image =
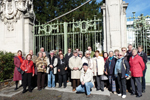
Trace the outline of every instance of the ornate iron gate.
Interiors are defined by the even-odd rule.
[[[103,41],[102,26],[102,20],[100,19],[96,19],[96,16],[93,17],[95,18],[91,20],[75,21],[74,18],[72,22],[59,22],[48,24],[42,24],[41,26],[39,22],[39,25],[35,25],[33,28],[34,37],[33,42],[34,40],[34,53],[36,53],[39,51],[40,47],[44,47],[46,51],[54,50],[58,50],[61,49],[65,52],[63,53],[67,53],[67,48],[71,48],[73,51],[75,48],[79,48],[79,49],[84,52],[87,48],[89,46],[91,46],[93,50],[96,50],[96,46],[94,45],[97,43],[101,43],[99,44],[103,45]]]
[[[130,17],[127,19],[132,20],[133,20],[133,23],[127,26],[127,32],[129,32],[129,34],[133,34],[133,36],[132,45],[136,48],[139,46],[137,45],[142,45],[144,50],[144,52],[146,52],[149,56],[150,54],[150,19],[147,18],[150,18],[150,16],[143,16],[143,14],[139,15],[141,16],[135,17],[135,12],[133,12],[133,17]]]

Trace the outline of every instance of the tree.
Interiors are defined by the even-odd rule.
[[[34,0],[34,10],[36,15],[36,19],[42,23],[44,23],[53,19],[56,17],[61,15],[79,6],[88,0],[36,0],[36,1]],[[98,18],[102,18],[102,15],[100,11],[100,7],[102,4],[102,2],[99,3],[95,1],[97,0],[94,0],[80,8],[73,12],[59,19],[60,21],[64,21],[68,22],[73,20],[72,19],[74,16],[75,20],[86,20],[88,17],[88,19],[92,19],[94,15],[97,15]]]

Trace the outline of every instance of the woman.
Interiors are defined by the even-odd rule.
[[[58,64],[58,72],[59,84],[59,88],[61,88],[62,84],[62,78],[64,83],[64,88],[66,88],[67,84],[66,85],[67,81],[66,78],[67,70],[68,68],[62,53],[59,55]]]
[[[103,54],[104,61],[106,62],[106,60],[107,60],[109,55],[107,54],[109,53],[105,52]]]
[[[26,91],[26,87],[28,84],[28,88],[29,92],[32,92],[31,88],[31,84],[32,76],[34,76],[34,65],[32,60],[30,59],[32,59],[32,55],[30,54],[29,53],[26,57],[26,60],[24,60],[20,68],[25,72],[24,75],[23,88],[23,92],[21,93],[25,93]]]
[[[129,65],[128,61],[124,59],[124,53],[123,52],[119,52],[118,58],[119,58],[116,63],[115,68],[115,75],[117,78],[118,83],[119,87],[118,91],[119,90],[118,96],[122,96],[122,98],[126,98],[126,79],[129,75],[128,76],[129,72]]]
[[[116,79],[114,75],[114,71],[116,62],[116,58],[112,55],[114,55],[112,50],[111,52],[110,50],[109,55],[109,57],[105,64],[105,74],[108,75],[109,85],[109,90],[113,92],[115,95],[116,93],[116,84],[115,79]]]
[[[18,49],[17,56],[14,57],[14,61],[15,69],[14,70],[13,81],[15,81],[16,86],[15,90],[19,89],[18,88],[18,84],[19,80],[22,80],[21,70],[20,67],[23,62],[24,58],[22,56],[22,52],[23,51],[19,50]],[[20,72],[19,73],[19,71],[20,71]]]
[[[141,57],[137,54],[137,50],[135,49],[133,49],[132,52],[132,57],[130,57],[129,63],[130,65],[131,77],[132,75],[131,80],[132,91],[131,95],[135,95],[136,92],[137,94],[136,98],[137,97],[141,97],[142,95],[142,85],[140,81],[141,77],[143,77],[143,72],[145,68],[145,65],[143,60],[142,57]],[[137,85],[137,89],[135,92],[135,82]]]
[[[37,84],[39,92],[40,90],[45,88],[44,84],[45,86],[45,75],[46,71],[47,63],[46,57],[41,57],[43,56],[42,52],[37,53],[39,54],[39,56],[36,61],[37,73]]]
[[[143,50],[143,46],[139,45],[141,46],[138,46],[138,55],[141,56],[145,64],[145,68],[143,72],[142,83],[142,92],[145,93],[145,77],[147,66],[146,67],[147,60],[147,56],[145,52]]]

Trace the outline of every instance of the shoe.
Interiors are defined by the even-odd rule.
[[[99,91],[101,89],[96,89],[96,91]]]
[[[91,95],[92,94],[85,96],[88,98],[94,97]]]
[[[90,91],[92,91],[92,88],[90,88]]]
[[[135,95],[135,93],[131,93],[131,95]]]
[[[135,97],[139,98],[143,96],[142,95],[138,95]]]
[[[74,92],[77,90],[75,89],[71,90]]]
[[[142,93],[145,93],[145,90],[142,90]]]
[[[38,91],[41,91],[41,89],[38,89]]]
[[[13,89],[15,90],[19,89],[17,88]]]
[[[67,84],[69,81],[70,80],[67,80]]]
[[[102,92],[104,92],[104,89],[101,89]]]
[[[118,96],[121,96],[123,94],[119,93]]]
[[[61,88],[61,86],[57,87],[60,88]]]
[[[22,94],[23,92],[23,95],[26,91],[27,90],[23,90]]]
[[[113,92],[113,94],[118,94],[115,92]]]
[[[126,98],[126,95],[122,95],[122,98]]]
[[[67,86],[64,86],[65,89]]]

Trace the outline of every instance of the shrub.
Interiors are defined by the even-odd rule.
[[[14,66],[15,68],[14,63],[14,59],[13,59],[15,55],[13,53],[9,52],[5,52],[5,53],[2,51],[0,51],[0,82],[1,82],[7,79],[11,79],[13,76]]]

